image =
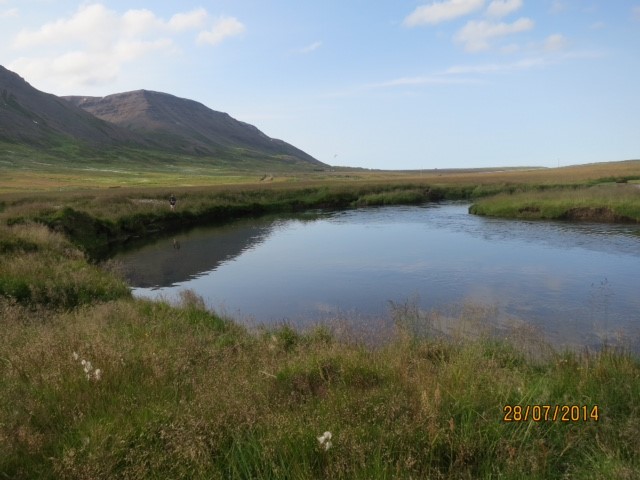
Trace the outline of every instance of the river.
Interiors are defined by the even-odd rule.
[[[557,346],[598,346],[604,342],[629,344],[635,349],[640,337],[640,227],[633,225],[621,225],[492,219],[468,214],[468,203],[453,203],[367,208],[293,216],[244,219],[221,226],[198,228],[117,255],[136,296],[175,300],[180,290],[191,289],[203,297],[208,307],[249,324],[286,322],[299,327],[326,322],[346,322],[362,329],[387,327],[398,308],[417,312],[434,327],[451,334],[460,318],[472,316],[502,332],[527,324]]]

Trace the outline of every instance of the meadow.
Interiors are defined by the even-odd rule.
[[[98,188],[83,171],[68,171],[69,184],[39,172],[11,170],[19,182],[0,177],[0,366],[0,478],[24,479],[245,478],[280,479],[332,478],[586,478],[634,479],[640,475],[640,360],[630,352],[605,346],[597,351],[555,351],[535,332],[521,326],[498,336],[473,306],[461,310],[461,329],[444,337],[431,328],[432,317],[409,303],[392,308],[395,327],[385,340],[371,345],[362,333],[328,325],[301,332],[286,326],[250,330],[204,307],[202,299],[187,291],[178,305],[134,299],[113,262],[101,260],[112,246],[188,226],[277,211],[301,211],[318,207],[347,208],[465,198],[481,204],[523,202],[530,207],[564,198],[566,208],[616,208],[616,201],[628,206],[619,214],[633,218],[640,202],[633,181],[640,177],[640,161],[561,169],[464,172],[377,172],[345,170],[274,175],[239,172],[227,184],[222,176],[193,178],[196,187],[167,182],[153,186],[131,185],[111,189],[113,178]],[[178,198],[178,210],[170,212],[167,199],[172,191]],[[24,177],[43,180],[31,189]]]

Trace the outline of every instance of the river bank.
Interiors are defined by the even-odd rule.
[[[610,223],[640,223],[640,185],[620,183],[570,189],[503,193],[476,201],[468,210],[472,214],[505,218],[559,220],[603,222]]]
[[[51,229],[62,233],[93,258],[103,258],[110,249],[133,240],[176,231],[198,225],[214,224],[240,218],[271,213],[296,212],[320,208],[336,209],[378,205],[405,204],[417,204],[451,198],[464,198],[472,196],[476,186],[464,185],[449,187],[432,186],[424,183],[386,183],[374,182],[311,186],[283,185],[180,189],[170,192],[154,189],[118,190],[93,190],[63,194],[47,193],[7,197],[0,212],[0,220],[10,225],[33,221],[45,224]],[[179,200],[174,211],[168,206],[169,193],[174,193]]]
[[[167,190],[110,190],[4,196],[0,208],[0,471],[0,478],[91,478],[487,478],[636,478],[640,473],[640,362],[632,353],[605,347],[597,352],[555,352],[530,330],[514,330],[498,339],[464,312],[477,335],[471,338],[461,333],[445,339],[414,334],[417,316],[410,308],[398,309],[394,332],[385,344],[367,348],[357,335],[320,327],[302,333],[285,326],[251,331],[204,308],[202,300],[188,291],[177,306],[131,298],[127,284],[106,264],[92,262],[110,245],[199,222],[213,222],[271,211],[428,201],[443,198],[470,198],[503,189],[518,190],[512,185],[453,185],[448,188],[416,182],[402,186],[383,184],[326,186],[194,189],[177,189],[178,211],[169,211]]]
[[[133,299],[114,274],[86,263],[81,253],[65,238],[38,225],[2,227],[2,279],[19,274],[31,297],[18,299],[5,291],[0,298],[0,475],[13,479],[108,478],[458,478],[635,478],[640,472],[640,449],[636,440],[640,432],[640,360],[625,351],[607,348],[579,353],[554,351],[529,329],[515,329],[498,339],[468,311],[462,313],[468,328],[445,338],[415,335],[420,318],[409,304],[396,309],[394,333],[382,344],[367,348],[356,333],[322,326],[301,333],[286,326],[251,331],[204,308],[200,297],[185,291],[179,305]]]
[[[472,184],[466,183],[434,184],[416,180],[410,182],[389,180],[383,182],[353,182],[311,185],[281,184],[266,186],[250,185],[184,188],[171,191],[163,189],[124,189],[90,190],[77,192],[20,194],[6,195],[0,201],[0,222],[12,225],[32,221],[39,222],[65,235],[93,259],[105,258],[112,249],[129,242],[177,231],[198,225],[209,225],[244,217],[257,216],[270,213],[299,212],[311,209],[339,209],[386,205],[416,204],[444,200],[469,200],[475,202],[469,210],[473,214],[513,218],[640,222],[640,189],[633,185],[537,184]],[[179,198],[176,210],[169,209],[168,197],[171,192]]]

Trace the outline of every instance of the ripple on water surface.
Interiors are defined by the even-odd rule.
[[[175,297],[180,289],[193,288],[214,309],[223,308],[232,315],[260,322],[306,323],[344,316],[339,312],[348,312],[355,322],[365,323],[389,316],[389,301],[400,303],[412,297],[424,311],[445,310],[453,305],[473,304],[490,306],[496,310],[496,322],[524,321],[540,328],[556,342],[590,344],[621,331],[633,339],[640,324],[640,237],[636,226],[495,219],[468,215],[468,203],[449,203],[414,206],[367,208],[325,213],[299,218],[268,218],[244,220],[218,227],[200,228],[177,236],[181,249],[174,249],[170,239],[159,240],[137,250],[120,255],[136,295]]]

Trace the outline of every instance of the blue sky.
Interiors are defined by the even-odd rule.
[[[329,164],[388,169],[405,169],[528,165],[551,166],[640,158],[640,0],[392,0],[375,2],[360,0],[294,1],[290,0],[136,1],[0,0],[0,64],[22,75],[35,88],[59,95],[102,95],[145,88],[192,99],[257,126],[268,135],[287,141]]]

